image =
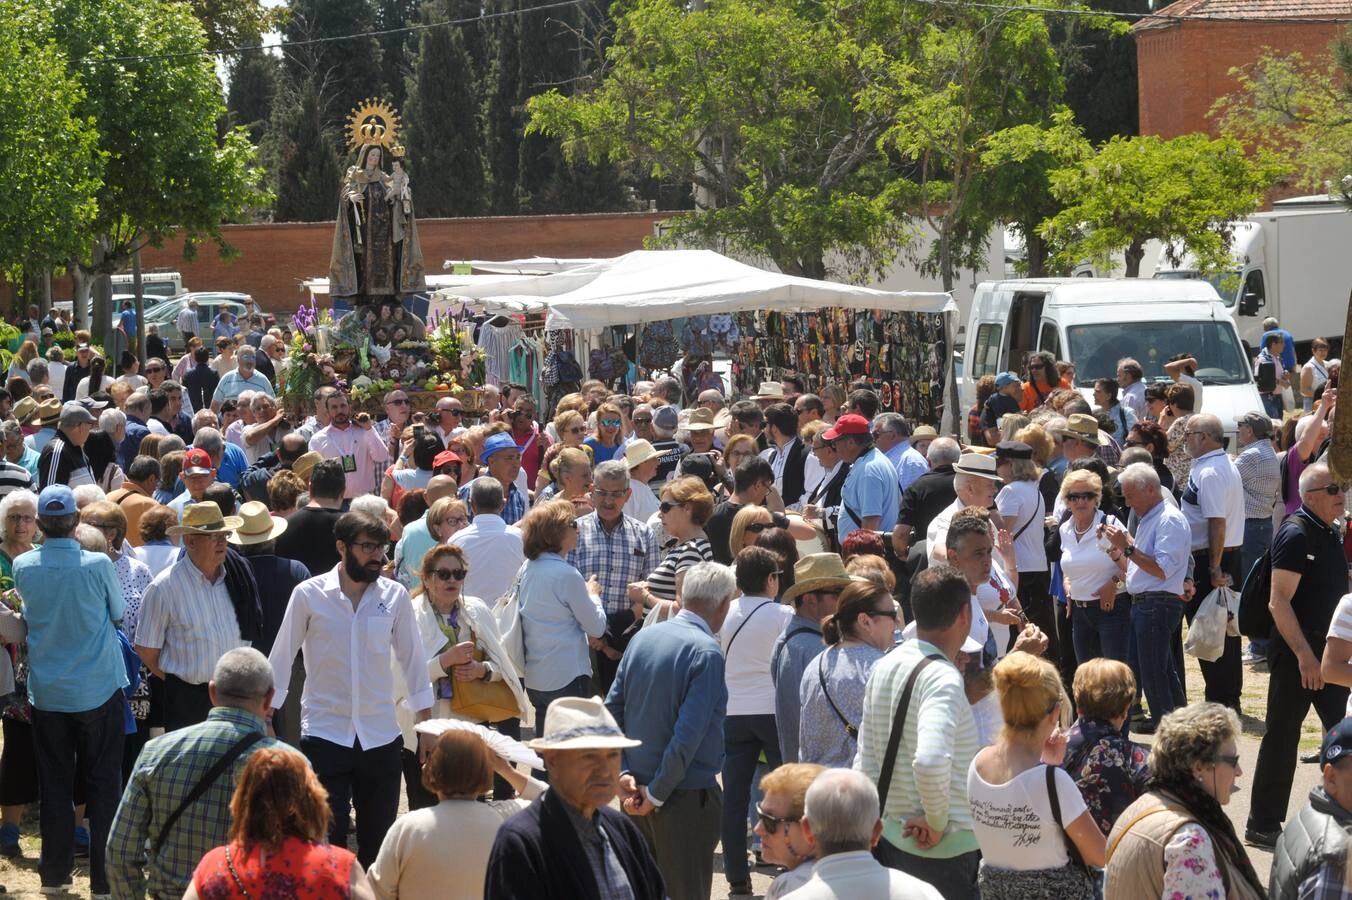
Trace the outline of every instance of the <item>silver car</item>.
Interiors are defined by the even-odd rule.
[[[222,310],[227,310],[237,318],[247,314],[254,308],[252,297],[246,293],[224,292],[192,292],[160,303],[145,313],[145,323],[157,325],[160,337],[173,347],[182,346],[183,338],[176,324],[179,313],[190,300],[196,300],[198,305],[197,311],[199,323],[198,336],[209,343],[208,337],[211,332],[211,323]]]

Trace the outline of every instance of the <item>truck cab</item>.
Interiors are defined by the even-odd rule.
[[[1200,361],[1196,376],[1204,385],[1202,411],[1218,415],[1228,436],[1236,432],[1236,420],[1247,412],[1263,409],[1233,317],[1207,280],[1061,278],[981,283],[978,287],[968,325],[961,396],[963,411],[974,405],[976,383],[983,375],[1012,370],[1024,376],[1028,354],[1042,350],[1076,365],[1076,387],[1092,406],[1093,382],[1100,377],[1115,378],[1118,359],[1131,356],[1141,364],[1146,382],[1170,382],[1163,367],[1171,356],[1186,351]]]

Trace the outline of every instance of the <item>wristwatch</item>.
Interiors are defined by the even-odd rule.
[[[1129,559],[1135,554],[1136,550],[1136,546],[1133,544],[1127,547],[1122,551],[1122,555]]]

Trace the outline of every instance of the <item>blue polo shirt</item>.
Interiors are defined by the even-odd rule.
[[[124,616],[124,603],[122,591],[112,562],[107,556],[86,551],[72,538],[50,538],[38,548],[19,555],[13,564],[13,580],[23,602],[23,614],[28,626],[28,698],[36,709],[53,712],[76,713],[95,709],[107,702],[112,694],[129,683],[114,623]]]
[[[848,535],[861,526],[854,515],[861,517],[880,516],[879,530],[890,532],[895,526],[899,512],[900,496],[897,470],[889,459],[875,446],[857,459],[851,467],[842,489],[842,507],[838,519],[838,539],[843,542]]]

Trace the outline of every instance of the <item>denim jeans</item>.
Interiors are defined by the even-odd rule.
[[[1135,674],[1149,704],[1150,722],[1157,724],[1162,716],[1176,708],[1186,705],[1182,679],[1176,667],[1172,649],[1173,638],[1179,629],[1183,614],[1183,605],[1180,597],[1162,592],[1148,592],[1132,597],[1131,622],[1136,641],[1137,670]]]
[[[121,796],[121,765],[124,740],[123,696],[119,688],[103,704],[94,709],[73,713],[32,710],[32,731],[40,796],[42,852],[38,867],[43,887],[58,887],[70,882],[74,858],[74,783],[77,771],[76,756],[84,762],[87,814],[90,821],[90,892],[97,894],[110,892],[105,870],[105,854],[109,830]]]
[[[535,715],[535,733],[537,737],[543,733],[548,706],[555,700],[566,697],[576,697],[587,698],[593,695],[590,675],[583,674],[559,689],[544,691],[527,688],[528,698],[534,707]]]
[[[1081,663],[1099,657],[1127,662],[1131,628],[1131,602],[1127,595],[1118,595],[1110,612],[1103,612],[1097,600],[1085,604],[1075,603],[1071,617],[1072,639],[1077,660]]]
[[[885,867],[903,872],[930,884],[947,900],[979,900],[981,895],[977,883],[981,855],[979,851],[973,851],[950,858],[930,858],[908,853],[892,845],[886,838],[878,840],[873,850],[874,858]]]
[[[1242,591],[1243,581],[1262,554],[1271,547],[1274,535],[1272,517],[1263,518],[1249,518],[1245,520],[1244,536],[1241,548],[1241,580],[1234,585],[1235,591]]]
[[[779,739],[774,714],[727,716],[724,721],[725,746],[726,750],[722,773],[724,796],[722,809],[721,828],[725,874],[730,884],[750,880],[746,842],[746,826],[752,783],[760,754],[764,753],[771,771],[780,765]]]
[[[1283,414],[1284,408],[1283,397],[1279,394],[1262,394],[1261,397],[1265,411],[1270,418],[1275,419],[1281,419]]]

